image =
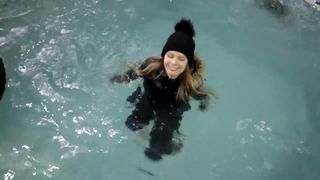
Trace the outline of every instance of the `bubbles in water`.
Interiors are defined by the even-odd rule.
[[[8,170],[4,175],[4,180],[10,180],[14,178],[15,174],[16,173],[12,170]]]
[[[248,128],[249,125],[252,121],[252,119],[243,119],[245,120],[241,120],[237,121],[236,130],[236,131],[240,132],[238,131],[242,131]]]
[[[53,140],[57,140],[60,145],[60,148],[67,147],[69,147],[70,143],[62,136],[53,136]]]
[[[257,136],[259,140],[265,144],[267,144],[272,140],[270,132],[272,131],[272,129],[269,125],[268,127],[266,122],[262,120],[255,124],[253,120],[249,118],[246,119],[237,121],[236,130],[239,133],[244,133],[244,136],[240,137],[240,139],[239,143],[243,145],[253,143],[256,139]]]
[[[48,45],[45,45],[45,46],[41,48],[40,52],[37,53],[37,57],[36,58],[40,60],[42,62],[46,62],[45,60],[51,57],[53,57],[59,53],[58,49],[56,47]]]
[[[26,145],[24,145],[23,144],[22,149],[26,149],[26,150],[30,151],[30,147]]]
[[[36,124],[39,125],[45,125],[50,124],[54,126],[58,129],[59,129],[59,126],[52,117],[42,117],[40,118],[41,120]]]
[[[64,116],[65,118],[68,114],[73,112],[73,110],[69,110],[62,113],[63,118]],[[74,122],[76,123],[75,120]]]
[[[65,102],[64,97],[57,93],[55,91],[51,86],[48,81],[48,79],[46,75],[42,73],[37,73],[33,78],[32,82],[32,86],[36,88],[41,95],[49,97],[52,102],[60,102],[64,103]]]
[[[51,39],[49,42],[49,44],[54,45],[52,44],[56,44],[56,40],[55,39]]]
[[[23,73],[24,73],[28,70],[26,70],[26,66],[24,65],[22,66],[18,66],[18,70]]]
[[[63,34],[67,34],[73,31],[70,30],[64,29],[61,29],[60,33]]]
[[[119,134],[119,130],[113,129],[109,129],[108,132],[109,135],[112,139],[115,135]]]
[[[47,169],[49,172],[53,172],[55,170],[59,170],[60,168],[56,166],[49,164],[49,168]]]
[[[75,132],[80,135],[82,134],[93,135],[97,133],[98,132],[95,128],[91,128],[83,127],[79,129],[76,129]]]
[[[262,132],[266,131],[270,131],[273,129],[270,127],[266,126],[266,122],[264,121],[259,121],[259,123],[255,125],[255,127],[257,130]]]
[[[128,137],[126,136],[121,136],[119,140],[118,141],[119,144],[128,139]]]
[[[76,117],[72,117],[74,118],[72,119],[74,123],[78,123],[80,121],[84,121],[84,117],[80,116],[74,116]]]
[[[61,158],[59,159],[68,159],[74,157],[78,152],[79,154],[79,147],[77,146],[72,146],[71,149],[73,149],[68,151],[59,157]]]

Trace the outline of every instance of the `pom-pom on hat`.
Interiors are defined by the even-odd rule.
[[[170,35],[162,50],[161,56],[164,57],[167,52],[171,50],[174,50],[182,53],[186,56],[188,60],[188,64],[191,71],[192,72],[196,71],[195,70],[194,53],[195,47],[195,43],[193,39],[195,35],[195,33],[194,28],[192,22],[188,19],[181,19],[175,26],[175,32]]]

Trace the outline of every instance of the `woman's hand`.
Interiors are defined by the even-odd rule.
[[[206,96],[206,97],[200,100],[199,106],[199,110],[202,111],[207,111],[210,103],[210,99],[209,96]]]
[[[122,74],[113,74],[110,79],[109,79],[111,83],[124,83],[122,82],[128,83],[129,81],[129,79],[126,75]]]

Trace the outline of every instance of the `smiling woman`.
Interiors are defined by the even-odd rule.
[[[185,71],[188,61],[188,60],[184,54],[177,51],[168,51],[165,55],[163,62],[163,63],[165,70],[166,73],[170,79],[175,79],[181,74]]]
[[[202,88],[204,77],[204,65],[201,59],[194,55],[195,45],[193,38],[195,34],[192,24],[190,20],[183,19],[175,25],[175,32],[170,36],[165,44],[161,53],[162,57],[153,57],[149,58],[139,67],[133,68],[125,74],[116,74],[111,77],[111,82],[129,82],[141,76],[144,80],[143,86],[145,92],[141,92],[140,86],[128,100],[135,104],[135,108],[127,119],[126,124],[128,128],[134,131],[140,130],[152,120],[154,120],[154,125],[150,134],[151,138],[149,144],[149,148],[145,148],[145,155],[152,160],[161,160],[163,154],[172,154],[178,152],[182,146],[181,142],[174,143],[173,139],[175,134],[179,134],[179,128],[183,113],[190,109],[189,100],[190,96],[200,101],[199,109],[206,110],[209,103],[209,96],[214,94]]]

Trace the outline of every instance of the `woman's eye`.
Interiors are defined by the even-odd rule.
[[[166,55],[170,58],[173,58],[175,56],[171,53],[169,53]]]
[[[187,60],[183,57],[182,57],[177,58],[181,61],[184,61]]]

